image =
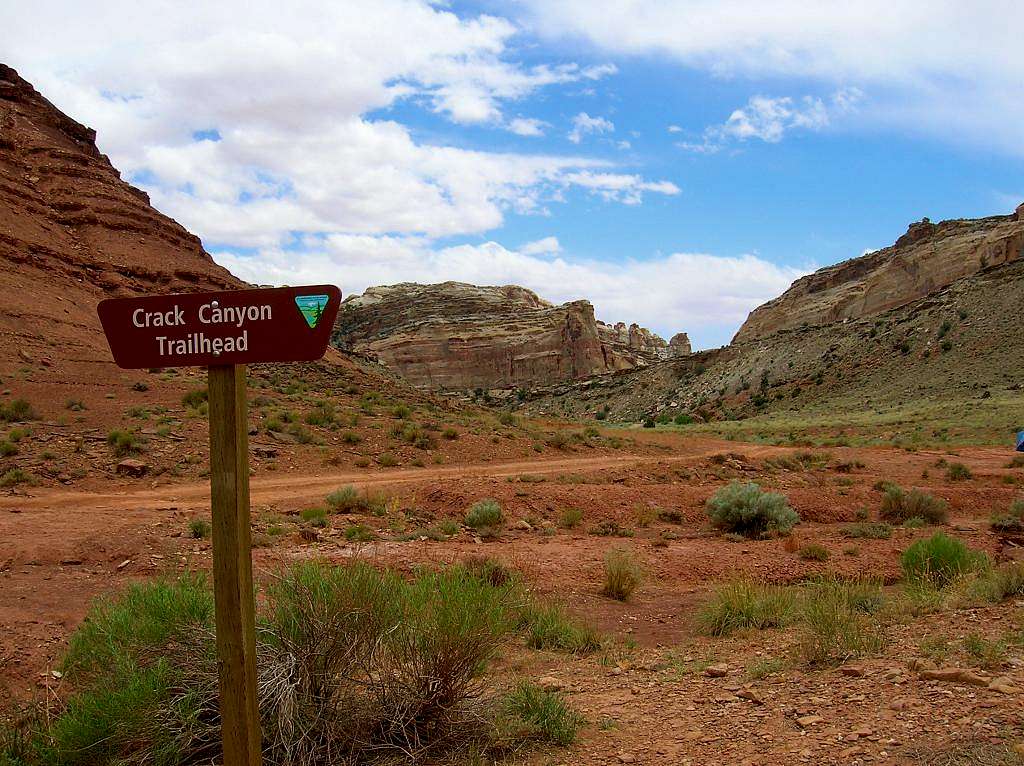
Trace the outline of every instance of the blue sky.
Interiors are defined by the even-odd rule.
[[[1012,33],[1024,20],[1020,5],[996,0],[971,5],[937,0],[872,0],[819,13],[805,3],[689,0],[626,3],[576,0],[431,4],[418,0],[348,0],[335,4],[299,3],[285,16],[273,5],[225,2],[214,7],[141,3],[133,15],[107,0],[93,4],[22,4],[0,34],[9,62],[68,114],[98,129],[98,143],[128,178],[149,191],[156,205],[202,237],[209,252],[243,278],[262,283],[334,282],[348,295],[372,284],[453,279],[486,284],[520,283],[555,302],[588,297],[605,321],[635,321],[666,335],[687,330],[698,348],[726,344],[750,309],[779,293],[800,274],[892,243],[912,220],[1003,214],[1024,200],[1024,58]],[[31,31],[61,20],[46,40]],[[102,41],[88,31],[99,26],[110,32]]]

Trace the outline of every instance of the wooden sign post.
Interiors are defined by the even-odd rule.
[[[216,636],[224,766],[261,766],[261,737],[257,682],[254,593],[251,552],[246,365],[255,362],[289,362],[318,360],[325,352],[340,303],[341,293],[334,285],[187,294],[104,300],[97,309],[116,364],[129,369],[207,365],[210,439],[210,467]]]

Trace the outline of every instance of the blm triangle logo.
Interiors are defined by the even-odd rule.
[[[295,296],[294,300],[310,328],[315,329],[319,323],[329,300],[329,296],[324,294],[319,295],[307,295]]]

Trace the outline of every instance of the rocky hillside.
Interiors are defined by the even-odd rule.
[[[555,306],[521,286],[483,287],[454,282],[433,285],[403,284],[372,288],[342,304],[333,341],[340,348],[374,357],[419,386],[445,390],[518,387],[584,378],[592,375],[633,368],[691,352],[686,334],[676,335],[670,343],[638,325],[608,325],[595,319],[593,306],[585,300]]]
[[[738,342],[754,340],[782,330],[869,317],[924,297],[958,280],[988,268],[1024,257],[1024,204],[1014,214],[977,219],[961,219],[932,223],[927,219],[910,225],[908,231],[892,246],[820,270],[796,281],[784,294],[753,311],[734,338]]]
[[[83,377],[94,373],[96,363],[108,363],[109,356],[95,312],[96,303],[104,297],[143,292],[232,288],[243,284],[206,254],[199,239],[149,205],[148,195],[121,180],[119,173],[95,145],[95,132],[64,115],[12,69],[0,64],[0,295],[0,365],[8,367],[34,360],[46,363],[60,357]]]

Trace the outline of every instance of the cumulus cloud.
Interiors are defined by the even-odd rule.
[[[526,256],[547,255],[555,255],[561,252],[562,248],[557,237],[551,236],[538,240],[526,243],[518,248],[519,253]]]
[[[503,107],[548,86],[575,82],[593,82],[616,73],[614,65],[563,63],[525,65],[513,59],[509,46],[518,29],[511,21],[491,16],[463,17],[423,0],[355,0],[326,4],[303,0],[282,14],[278,5],[232,1],[196,4],[185,13],[176,5],[142,1],[131,14],[116,0],[88,3],[29,3],[12,8],[0,26],[0,44],[15,66],[63,109],[97,128],[99,144],[126,176],[148,189],[156,205],[211,242],[244,247],[265,247],[302,234],[359,233],[443,236],[478,234],[501,226],[507,213],[544,213],[574,185],[573,174],[610,165],[586,158],[486,151],[417,140],[407,126],[386,116],[397,103],[419,105],[457,123],[488,123],[526,135],[539,135],[546,123],[528,118],[504,119]],[[660,192],[657,182],[638,178],[632,189],[606,193],[601,185],[587,184],[583,190],[610,200]],[[36,30],[49,29],[43,45]],[[92,30],[105,29],[102,40]]]
[[[700,153],[715,153],[732,141],[744,141],[756,139],[769,143],[779,143],[787,132],[797,129],[816,131],[827,127],[836,116],[852,111],[861,98],[861,92],[855,88],[846,88],[834,93],[827,102],[819,97],[805,96],[801,98],[753,96],[744,107],[734,110],[724,124],[706,128],[699,142],[678,142],[681,148]]]
[[[253,257],[227,252],[215,253],[216,258],[245,279],[260,283],[315,283],[327,280],[338,284],[346,295],[362,292],[367,286],[408,281],[431,283],[452,280],[481,284],[521,284],[556,303],[583,298],[593,301],[598,318],[608,321],[635,321],[668,337],[678,331],[687,331],[697,348],[726,344],[751,309],[782,292],[807,270],[776,265],[751,254],[725,258],[701,253],[676,253],[644,260],[632,259],[616,262],[564,258],[559,253],[537,252],[554,246],[547,239],[512,250],[492,241],[437,249],[421,238],[334,235],[308,244],[301,254],[272,247]]]
[[[1020,53],[1020,30],[1024,24],[1024,4],[1010,0],[896,0],[864,0],[854,3],[809,3],[802,0],[776,0],[766,5],[762,0],[647,0],[625,3],[614,0],[524,0],[530,27],[546,39],[580,44],[581,40],[603,54],[649,56],[672,59],[722,78],[744,78],[756,81],[789,77],[821,83],[825,88],[855,85],[867,93],[868,101],[859,118],[866,122],[932,135],[954,142],[972,142],[1019,155],[1024,154],[1019,125],[1024,124],[1024,101],[1020,97],[1020,84],[1024,79],[1024,57]]]
[[[508,125],[508,130],[511,132],[521,136],[532,137],[542,136],[546,127],[550,127],[550,124],[542,120],[533,118],[524,118],[518,117],[511,120]]]
[[[579,144],[584,136],[588,134],[598,134],[614,131],[614,124],[608,120],[602,117],[592,117],[585,112],[581,112],[574,117],[572,121],[572,128],[567,135],[568,139],[575,144]]]

